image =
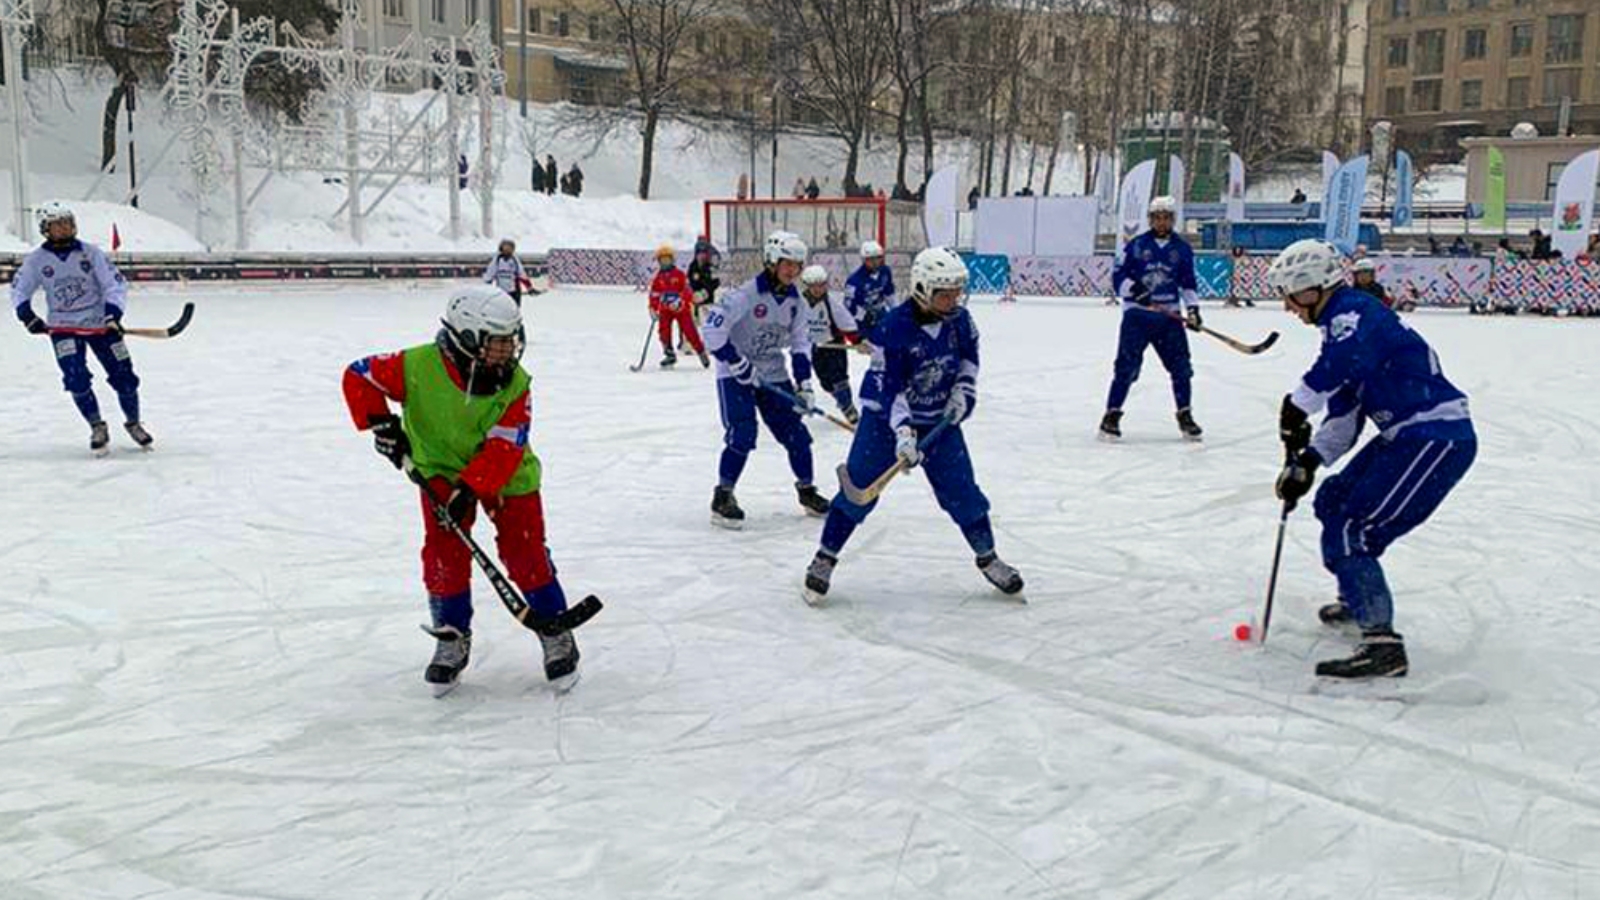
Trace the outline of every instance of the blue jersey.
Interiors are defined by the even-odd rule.
[[[1184,239],[1174,234],[1165,239],[1158,239],[1152,232],[1146,231],[1126,244],[1113,274],[1113,287],[1125,306],[1164,307],[1179,305],[1186,309],[1195,305],[1198,299],[1193,250]]]
[[[706,312],[703,330],[706,348],[717,360],[717,376],[722,378],[730,376],[729,365],[746,358],[751,364],[758,382],[780,385],[789,379],[783,351],[788,348],[795,382],[807,382],[811,376],[810,352],[811,346],[809,308],[794,286],[781,287],[766,272],[724,295]]]
[[[891,310],[878,325],[873,339],[883,352],[882,401],[893,428],[904,424],[931,425],[939,421],[958,382],[964,382],[975,387],[979,369],[978,333],[970,312],[959,306],[949,318],[928,325],[917,322],[915,301],[908,300]]]
[[[876,271],[869,272],[863,263],[846,281],[846,307],[861,325],[863,331],[870,331],[881,317],[893,307],[896,291],[890,267],[881,264]]]
[[[113,311],[119,318],[126,305],[126,284],[123,277],[105,253],[98,247],[75,240],[70,244],[60,249],[46,244],[29,253],[17,272],[12,283],[12,300],[20,318],[28,319],[33,295],[43,287],[48,308],[45,320],[52,329],[98,331],[103,329],[108,312]]]
[[[1371,420],[1385,440],[1401,435],[1433,440],[1469,440],[1475,438],[1466,396],[1447,379],[1432,348],[1395,313],[1368,294],[1346,286],[1333,293],[1317,322],[1324,336],[1320,355],[1291,395],[1291,402],[1310,415],[1326,407],[1328,414],[1311,445],[1326,463],[1332,463],[1354,446],[1366,420]]]

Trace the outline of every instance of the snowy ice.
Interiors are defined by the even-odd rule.
[[[543,685],[535,638],[505,615],[480,577],[474,659],[456,693],[434,701],[420,678],[427,656],[417,497],[349,424],[338,381],[350,359],[431,339],[446,285],[136,287],[128,324],[165,325],[187,298],[200,307],[190,331],[172,342],[131,341],[158,452],[141,455],[117,430],[112,458],[96,461],[43,340],[0,327],[0,461],[5,473],[0,560],[0,897],[9,898],[913,898],[1590,898],[1600,896],[1600,575],[1594,334],[1582,323],[1423,314],[1412,317],[1472,401],[1482,443],[1477,465],[1434,518],[1385,558],[1414,668],[1406,680],[1330,693],[1312,684],[1310,666],[1349,644],[1316,624],[1314,608],[1331,597],[1308,510],[1293,517],[1273,631],[1266,647],[1233,641],[1233,626],[1258,617],[1275,530],[1276,405],[1315,353],[1316,334],[1275,309],[1208,311],[1208,324],[1252,341],[1277,328],[1284,339],[1255,359],[1196,337],[1196,408],[1207,442],[1181,442],[1161,367],[1151,358],[1129,404],[1121,446],[1095,442],[1119,314],[1092,301],[973,301],[985,352],[979,409],[966,429],[1004,554],[1028,579],[1025,605],[992,592],[918,475],[898,480],[843,556],[826,609],[805,607],[799,585],[821,527],[797,507],[783,455],[765,433],[738,492],[750,520],[742,534],[712,529],[707,514],[721,436],[711,375],[694,365],[630,374],[648,320],[642,293],[562,290],[527,302],[550,547],[569,594],[600,593],[608,608],[580,631],[585,679],[565,698]],[[815,419],[818,472],[830,472],[847,450],[847,434]]]

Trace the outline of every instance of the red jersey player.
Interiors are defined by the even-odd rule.
[[[682,335],[697,354],[704,367],[709,367],[710,360],[694,322],[691,290],[685,273],[676,267],[674,250],[669,246],[663,245],[655,252],[660,269],[654,277],[650,289],[650,312],[658,323],[658,335],[663,348],[664,357],[660,364],[664,369],[676,365],[677,359],[672,340],[672,325],[676,321]]]

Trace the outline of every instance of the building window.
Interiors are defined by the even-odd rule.
[[[1392,68],[1405,68],[1409,62],[1409,51],[1410,43],[1408,37],[1389,38],[1387,50],[1387,67]]]
[[[1542,97],[1544,105],[1559,105],[1564,98],[1570,98],[1575,102],[1580,99],[1582,69],[1568,68],[1566,69],[1548,69],[1544,72]]]
[[[542,29],[542,17],[541,10],[537,8],[528,8],[527,15],[526,31],[531,34],[539,34]]]
[[[477,0],[466,0],[464,7],[464,26],[470,28],[478,21],[478,4]]]
[[[557,28],[556,32],[558,36],[565,37],[570,36],[570,17],[568,12],[562,10],[557,17]]]
[[[1461,101],[1460,106],[1462,110],[1476,110],[1482,108],[1483,90],[1483,82],[1479,80],[1466,80],[1461,83]]]
[[[1530,105],[1530,79],[1526,77],[1515,77],[1507,79],[1506,92],[1506,108],[1513,110],[1527,109]]]
[[[1384,107],[1384,114],[1388,116],[1398,116],[1405,114],[1405,95],[1406,91],[1404,87],[1390,87],[1385,90]]]
[[[1411,97],[1411,107],[1413,112],[1421,113],[1426,112],[1437,112],[1441,110],[1442,81],[1437,79],[1417,80],[1412,82]]]
[[[598,16],[590,15],[587,20],[587,28],[588,40],[592,42],[598,42],[601,40],[600,29],[600,22]]]
[[[1512,58],[1518,58],[1531,56],[1534,43],[1534,23],[1530,22],[1512,23],[1509,27],[1509,48],[1508,55]]]
[[[1448,13],[1449,0],[1422,0],[1422,13],[1425,15]]]
[[[1583,36],[1585,16],[1581,14],[1553,15],[1548,18],[1548,39],[1545,57],[1546,64],[1573,63],[1581,62],[1583,53]]]
[[[1061,36],[1056,36],[1053,41],[1052,54],[1052,62],[1056,64],[1065,64],[1067,61],[1067,42],[1065,38]]]
[[[1410,17],[1410,0],[1390,0],[1390,18],[1395,19],[1401,19]]]
[[[1544,201],[1553,201],[1562,175],[1567,165],[1565,162],[1549,163],[1547,169],[1547,180]]]
[[[1464,32],[1462,59],[1468,61],[1485,59],[1487,55],[1487,30],[1482,28],[1471,28]]]
[[[443,25],[446,20],[446,0],[431,0],[431,11],[430,9],[431,20],[434,24]]]
[[[1416,75],[1438,75],[1443,73],[1444,65],[1445,32],[1441,30],[1419,31],[1416,36],[1416,53],[1417,57],[1414,69]]]
[[[383,13],[386,18],[403,20],[406,16],[405,5],[405,0],[384,0],[383,5]]]
[[[1489,5],[1489,0],[1467,0],[1466,8],[1470,10],[1488,9]]]

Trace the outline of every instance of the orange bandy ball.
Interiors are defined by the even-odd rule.
[[[1234,635],[1237,640],[1242,642],[1250,640],[1251,636],[1251,629],[1250,625],[1243,623],[1239,623],[1234,630]]]

